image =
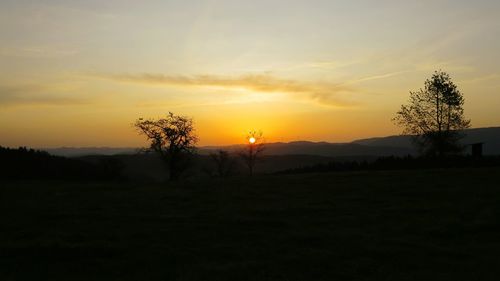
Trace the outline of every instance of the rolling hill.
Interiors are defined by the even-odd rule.
[[[491,127],[489,128],[477,128],[465,130],[466,136],[461,142],[465,145],[476,143],[483,143],[484,155],[500,155],[500,127]],[[410,149],[414,148],[410,136],[390,136],[386,137],[382,137],[357,140],[352,143],[366,146],[375,147],[397,147]]]
[[[298,141],[286,143],[267,143],[265,149],[264,154],[269,156],[292,155],[309,155],[326,157],[359,158],[368,157],[368,158],[393,155],[400,156],[411,154],[416,154],[416,149],[412,144],[410,136],[388,136],[356,140],[349,143],[336,143],[320,142]],[[484,143],[484,154],[489,155],[496,155],[500,154],[500,127],[493,127],[489,128],[479,128],[466,130],[466,136],[463,141],[464,144],[469,144],[481,142]],[[96,147],[73,148],[69,147],[57,148],[42,149],[54,155],[73,157],[89,155],[104,155],[135,154],[139,148],[126,147],[122,148]],[[229,146],[205,146],[199,148],[199,154],[206,155],[213,151],[220,149],[236,152],[241,149],[244,145],[233,145]]]

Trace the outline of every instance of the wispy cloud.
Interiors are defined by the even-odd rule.
[[[496,73],[491,73],[493,74],[489,74],[482,76],[472,77],[468,79],[462,81],[462,83],[482,83],[488,81],[495,81],[500,82],[500,74]]]
[[[33,105],[56,106],[81,105],[89,104],[90,102],[84,99],[59,95],[53,94],[47,94],[43,92],[48,91],[48,87],[43,85],[27,84],[28,85],[4,86],[0,86],[0,108]]]
[[[396,71],[398,72],[394,72],[382,74],[368,76],[356,79],[351,80],[345,83],[348,84],[353,84],[361,82],[376,80],[384,79],[392,77],[405,73],[409,72],[411,71]]]
[[[345,94],[355,92],[352,87],[341,84],[336,84],[324,82],[306,82],[302,81],[276,78],[270,75],[246,75],[234,77],[228,76],[208,75],[180,76],[156,74],[121,74],[119,75],[97,75],[97,77],[120,82],[138,83],[150,85],[158,85],[188,87],[218,87],[228,89],[242,89],[264,93],[284,93],[299,99],[305,99],[325,105],[343,107],[356,105],[351,98]]]
[[[34,59],[45,59],[62,58],[77,55],[79,51],[77,49],[65,48],[61,48],[42,46],[32,46],[28,47],[15,47],[17,48],[9,47],[0,47],[0,56],[11,57],[36,58]]]

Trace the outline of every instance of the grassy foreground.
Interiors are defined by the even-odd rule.
[[[252,179],[213,180],[206,182],[180,183],[175,186],[101,183],[28,182],[0,182],[0,280],[322,280],[498,280],[500,270],[500,168],[415,171],[364,172],[278,176],[263,176]]]

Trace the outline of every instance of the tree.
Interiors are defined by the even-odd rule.
[[[226,177],[230,175],[232,171],[234,166],[234,162],[231,156],[228,151],[222,150],[218,150],[215,152],[209,154],[210,158],[214,163],[216,167],[216,175],[219,177]]]
[[[426,80],[424,88],[414,92],[410,91],[410,97],[407,105],[402,105],[396,116],[393,120],[396,124],[404,128],[403,133],[412,135],[415,142],[425,155],[442,157],[448,154],[459,152],[462,148],[459,142],[464,136],[463,130],[470,127],[470,121],[464,117],[464,108],[463,110],[464,99],[462,94],[446,72],[436,71],[431,78]]]
[[[150,142],[150,150],[158,153],[165,162],[168,168],[170,180],[177,180],[188,166],[190,155],[195,154],[195,145],[198,140],[195,131],[192,119],[187,117],[174,115],[171,111],[165,118],[161,118],[156,120],[139,118],[134,125],[138,129],[139,133],[145,135]]]
[[[242,151],[240,151],[239,155],[243,160],[246,166],[248,167],[250,176],[253,176],[254,170],[255,165],[260,156],[264,149],[264,141],[262,132],[250,131],[246,137],[247,143]]]

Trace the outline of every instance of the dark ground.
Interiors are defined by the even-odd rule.
[[[416,171],[359,172],[266,176],[249,179],[212,180],[200,182],[180,183],[175,186],[109,183],[28,182],[0,181],[0,280],[309,280],[499,280],[500,269],[500,168]]]

